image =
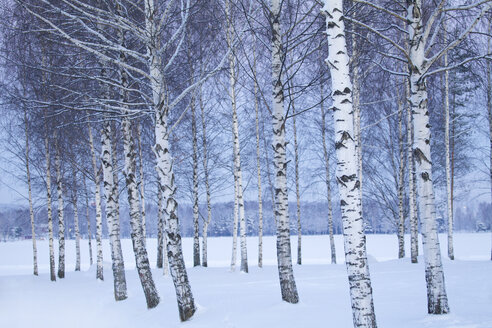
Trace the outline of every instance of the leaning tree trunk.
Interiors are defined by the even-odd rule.
[[[108,226],[111,251],[114,288],[114,296],[116,301],[127,299],[127,290],[124,263],[120,238],[120,226],[118,213],[116,203],[116,196],[114,183],[114,173],[111,134],[111,127],[110,123],[107,119],[103,124],[101,136],[102,154],[101,158],[103,173],[104,194],[106,202],[106,215]]]
[[[191,100],[191,104],[192,128],[192,136],[193,152],[192,156],[193,160],[193,223],[194,227],[193,248],[193,266],[200,266],[200,252],[199,229],[199,206],[198,173],[198,142],[197,137],[196,114],[195,97],[193,96]]]
[[[95,149],[94,144],[92,130],[90,123],[88,123],[89,139],[94,177],[95,189],[96,216],[96,239],[97,259],[97,263],[96,278],[100,280],[104,280],[103,273],[103,261],[102,238],[102,211],[100,189],[100,177],[96,159]]]
[[[345,258],[348,276],[352,306],[354,327],[376,327],[376,322],[372,294],[372,290],[366,251],[366,243],[362,213],[359,173],[358,168],[356,143],[354,139],[354,123],[352,101],[352,86],[350,78],[349,65],[343,17],[343,0],[324,0],[324,6],[323,11],[326,15],[326,30],[328,37],[328,43],[329,55],[327,61],[331,72],[332,84],[333,111],[335,126],[335,145],[337,157],[337,178],[339,189],[344,238]]]
[[[211,195],[209,177],[208,159],[207,142],[206,128],[205,115],[205,108],[203,102],[202,93],[200,89],[200,102],[201,114],[202,128],[203,158],[203,166],[204,170],[205,186],[207,206],[207,217],[204,221],[202,231],[202,266],[207,267],[208,265],[208,260],[207,243],[208,227],[211,221],[212,216]]]
[[[283,65],[285,56],[282,41],[282,35],[280,21],[280,0],[271,0],[270,16],[272,29],[272,40],[271,44],[272,56],[273,109],[272,114],[273,138],[275,181],[275,204],[274,211],[276,219],[277,233],[277,257],[282,299],[287,302],[292,303],[298,303],[299,299],[293,272],[291,256],[290,231],[288,209],[287,170],[285,127],[284,98],[282,77]]]
[[[46,178],[47,200],[47,212],[48,222],[49,244],[50,271],[50,277],[51,281],[56,281],[55,264],[53,233],[52,203],[51,182],[51,161],[49,147],[49,140],[47,134],[44,139],[45,143],[46,170]]]
[[[399,217],[398,228],[398,241],[399,247],[398,254],[398,258],[405,258],[405,243],[404,239],[405,231],[404,201],[404,156],[403,133],[403,103],[400,98],[398,101],[398,127],[399,137],[398,141],[399,159],[398,182],[398,213]]]
[[[29,136],[27,114],[27,110],[24,110],[25,135],[25,156],[26,176],[28,188],[29,213],[30,215],[31,231],[33,247],[33,274],[37,276],[38,274],[37,249],[35,231],[34,212],[33,208],[32,193],[32,188],[30,172],[29,147]]]
[[[143,235],[143,230],[141,218],[138,185],[136,179],[136,154],[131,131],[131,124],[129,119],[126,115],[122,121],[122,130],[124,142],[124,147],[125,167],[124,171],[126,183],[130,215],[131,235],[137,270],[145,296],[148,309],[153,308],[157,306],[159,302],[159,297],[154,282],[150,268],[147,251],[145,247],[145,239]]]
[[[408,25],[410,39],[409,52],[410,62],[409,66],[410,76],[410,95],[409,99],[412,111],[414,131],[413,152],[415,157],[419,204],[419,210],[422,222],[422,237],[423,241],[427,290],[428,314],[441,314],[449,312],[449,308],[447,298],[438,237],[435,208],[435,202],[432,177],[432,168],[430,144],[431,135],[430,131],[427,90],[423,74],[426,70],[423,37],[423,30],[421,12],[418,1],[413,1],[408,10],[408,16],[412,22]]]
[[[88,191],[86,183],[86,178],[84,174],[83,179],[83,184],[85,196],[86,215],[87,227],[88,242],[89,252],[90,266],[94,265],[93,264],[92,243],[92,233],[90,216],[89,203],[89,198]]]
[[[56,132],[54,133],[55,141],[55,146],[56,150],[55,159],[56,172],[57,174],[56,178],[58,201],[59,241],[59,256],[58,277],[61,279],[65,277],[65,232],[64,211],[63,188],[60,153]]]
[[[80,242],[80,237],[79,222],[78,203],[77,205],[78,200],[77,189],[78,191],[77,184],[77,172],[74,165],[72,168],[72,178],[73,176],[72,185],[72,190],[71,194],[72,198],[72,202],[74,217],[75,242],[76,244],[76,258],[75,271],[81,271],[81,265]]]
[[[230,10],[230,0],[226,0],[227,38],[227,45],[230,50],[229,57],[229,72],[230,84],[229,95],[231,100],[232,112],[233,152],[234,150],[234,174],[236,182],[236,194],[238,209],[240,233],[241,263],[240,272],[248,272],[247,252],[246,231],[246,224],[244,210],[244,201],[243,194],[242,175],[240,151],[239,132],[237,112],[236,86],[237,82],[237,76],[235,58],[234,35],[232,17]]]
[[[328,228],[330,244],[331,258],[331,263],[336,265],[336,251],[334,239],[333,224],[332,198],[331,193],[330,161],[326,141],[326,120],[324,106],[324,89],[321,83],[320,87],[321,101],[320,105],[321,107],[321,127],[322,137],[323,153],[325,165],[325,182],[327,190],[328,216]]]

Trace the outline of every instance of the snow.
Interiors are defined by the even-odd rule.
[[[153,274],[161,299],[157,308],[148,311],[136,271],[130,239],[122,241],[128,287],[129,299],[116,303],[113,297],[113,287],[108,240],[104,240],[104,282],[96,281],[95,265],[89,268],[87,240],[81,240],[82,258],[82,272],[73,272],[75,265],[75,242],[67,239],[66,250],[66,279],[49,282],[48,240],[38,241],[39,277],[32,276],[32,241],[0,243],[0,327],[120,327],[328,327],[353,327],[345,264],[329,265],[329,236],[303,236],[303,266],[293,266],[301,303],[293,305],[281,301],[276,262],[275,237],[264,237],[264,269],[257,268],[257,237],[248,237],[249,274],[229,271],[232,238],[209,238],[209,268],[193,267],[192,238],[183,238],[184,255],[198,311],[190,322],[180,323],[171,277],[163,276],[161,270],[154,269]],[[419,257],[419,264],[411,264],[409,258],[397,260],[398,245],[396,235],[367,235],[367,248],[373,285],[376,316],[379,327],[492,328],[492,263],[490,259],[490,233],[455,233],[455,262],[443,257],[443,262],[451,313],[446,315],[427,315],[423,258]],[[156,239],[148,239],[147,244],[152,265],[155,269]],[[338,262],[343,263],[343,244],[341,236],[336,235]],[[446,254],[446,235],[440,235],[442,253]],[[292,237],[292,250],[297,248],[296,237]],[[409,255],[408,234],[406,240],[406,251]]]

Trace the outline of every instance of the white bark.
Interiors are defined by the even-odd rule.
[[[293,272],[291,256],[290,231],[288,211],[287,169],[285,127],[284,99],[282,75],[284,58],[284,54],[280,21],[280,0],[272,0],[270,10],[270,15],[272,31],[272,40],[271,44],[272,54],[272,74],[273,96],[272,116],[273,136],[274,161],[275,179],[275,200],[274,213],[276,219],[277,233],[277,258],[282,298],[285,301],[291,303],[298,303],[299,298]]]
[[[32,185],[31,183],[29,151],[30,150],[29,143],[29,136],[27,114],[27,110],[24,110],[25,135],[25,156],[26,176],[28,188],[28,195],[29,209],[31,228],[31,232],[33,247],[33,274],[37,276],[38,274],[37,249],[35,230],[34,214],[32,196]]]
[[[124,142],[124,149],[125,167],[124,172],[126,183],[130,215],[131,235],[137,270],[145,296],[148,309],[158,306],[159,298],[154,282],[150,268],[147,251],[145,247],[145,239],[143,235],[138,188],[136,177],[136,154],[131,131],[131,123],[127,116],[122,119],[122,130]]]
[[[197,137],[195,97],[193,96],[191,100],[191,104],[192,126],[192,136],[193,152],[192,156],[193,160],[193,221],[194,227],[193,250],[193,266],[200,266],[200,252],[199,229],[199,206],[198,173],[198,142]]]
[[[75,271],[80,271],[81,260],[80,247],[80,240],[79,219],[78,206],[77,201],[78,203],[77,186],[77,172],[73,166],[72,174],[73,178],[72,183],[72,203],[74,215],[74,228],[75,232],[76,254],[76,258]]]
[[[422,222],[422,235],[424,250],[426,280],[427,284],[428,313],[433,314],[449,313],[449,309],[446,292],[437,229],[434,194],[432,178],[432,167],[430,145],[430,131],[427,92],[425,81],[423,74],[426,70],[428,64],[425,60],[423,26],[423,22],[421,13],[422,9],[420,0],[415,0],[409,6],[407,15],[411,22],[408,26],[409,37],[410,77],[410,101],[413,118],[414,133],[413,150],[415,158],[419,203],[419,210]]]
[[[93,264],[92,243],[92,233],[90,216],[89,205],[89,198],[88,191],[86,183],[86,178],[84,174],[83,180],[83,184],[85,195],[86,216],[87,226],[88,244],[89,252],[90,266],[94,265]]]
[[[244,210],[244,203],[242,181],[242,175],[240,151],[239,132],[237,113],[236,89],[237,77],[235,58],[234,39],[234,35],[232,17],[230,10],[230,0],[226,0],[225,6],[226,4],[227,34],[227,44],[230,51],[229,56],[229,76],[230,82],[229,95],[231,100],[232,112],[233,149],[234,155],[234,172],[236,187],[236,191],[235,195],[237,199],[240,233],[241,263],[240,272],[248,272],[247,252],[246,233],[246,224]]]
[[[211,221],[212,217],[211,195],[209,179],[208,157],[207,142],[206,128],[205,117],[205,110],[201,90],[200,91],[200,106],[201,110],[202,130],[203,156],[203,163],[205,183],[206,196],[207,206],[207,218],[203,221],[202,240],[202,266],[207,267],[208,263],[207,241],[208,227]]]
[[[299,155],[297,135],[295,108],[293,111],[294,116],[293,117],[293,124],[294,146],[295,168],[295,175],[296,197],[296,203],[297,229],[298,235],[297,258],[297,264],[300,265],[302,264],[302,234],[301,219],[300,196],[300,184],[299,179],[300,181],[299,172]],[[294,104],[291,105],[294,106]]]
[[[156,264],[157,268],[163,268],[163,253],[164,239],[163,241],[164,233],[164,220],[163,222],[164,216],[163,202],[162,195],[162,191],[158,184],[158,189],[157,193],[158,199],[158,211],[157,226],[158,230],[157,239],[157,259]]]
[[[253,61],[254,89],[255,118],[256,138],[256,155],[257,175],[258,197],[258,214],[259,218],[258,231],[258,266],[261,268],[263,265],[263,206],[262,195],[261,172],[260,142],[259,117],[258,84],[257,80],[256,63],[256,57],[255,46],[253,49],[253,55],[254,63]]]
[[[47,201],[47,210],[48,222],[49,244],[50,271],[50,277],[51,281],[56,281],[55,265],[55,261],[53,239],[53,229],[52,206],[51,179],[51,163],[49,147],[49,139],[46,135],[44,139],[45,143],[45,147],[46,169],[46,179]]]
[[[88,123],[89,142],[90,146],[94,178],[95,188],[96,219],[96,239],[97,261],[96,278],[100,280],[104,280],[103,273],[103,261],[102,238],[102,211],[100,189],[100,177],[99,170],[97,165],[92,130],[90,123]]]
[[[235,270],[236,265],[237,249],[237,243],[238,221],[238,217],[239,219],[238,210],[237,185],[236,177],[234,174],[234,201],[233,220],[232,241],[232,248],[231,267],[231,271],[234,272]]]
[[[398,241],[399,247],[398,254],[398,258],[404,258],[405,256],[404,238],[405,230],[404,202],[404,156],[403,133],[403,103],[400,98],[398,101],[398,131],[399,135],[398,144],[399,155],[398,186],[398,213],[399,217],[398,226]]]
[[[55,131],[54,135],[56,152],[55,157],[56,175],[57,174],[56,178],[58,201],[58,207],[59,247],[58,277],[61,279],[65,277],[65,232],[64,211],[63,188],[61,165],[60,152],[58,145],[57,137],[57,133]]]
[[[418,263],[418,214],[416,198],[415,171],[415,166],[413,154],[413,122],[411,110],[411,106],[407,106],[407,163],[408,167],[409,193],[409,212],[411,236],[411,263]],[[406,96],[408,97],[410,93],[410,88],[408,80],[407,78],[405,82],[406,90]]]
[[[452,176],[450,146],[450,115],[449,92],[449,72],[447,69],[444,73],[444,95],[445,129],[445,160],[446,182],[447,207],[448,227],[448,234],[447,238],[448,246],[448,257],[452,260],[454,260],[453,237],[453,201]],[[446,25],[444,22],[443,34],[444,32],[444,42],[447,43],[447,38]],[[444,67],[448,67],[448,52],[444,56]]]
[[[109,121],[105,121],[103,125],[101,136],[102,151],[101,158],[103,172],[104,190],[104,194],[106,202],[106,215],[108,226],[111,251],[114,288],[114,296],[116,301],[127,299],[127,292],[124,263],[120,238],[120,227],[118,211],[116,201],[117,196],[114,179],[115,175],[113,163],[113,149],[111,141],[111,126]]]
[[[141,134],[141,125],[143,122],[141,124],[137,124],[137,138],[138,142],[139,172],[140,174],[139,179],[141,211],[141,217],[144,242],[145,244],[146,236],[146,218],[145,195],[145,181],[144,177],[143,158]]]
[[[333,222],[332,200],[331,191],[330,163],[330,161],[326,141],[326,121],[324,105],[324,89],[322,85],[320,86],[321,102],[321,120],[322,124],[321,129],[322,135],[323,155],[325,166],[325,182],[327,190],[328,216],[328,228],[330,244],[331,263],[336,265],[336,251],[334,239]]]
[[[345,259],[348,276],[352,306],[354,327],[376,327],[376,322],[372,294],[372,290],[366,251],[366,244],[362,212],[357,150],[354,138],[354,121],[352,91],[349,68],[349,58],[347,50],[343,17],[343,0],[324,0],[323,12],[326,16],[329,55],[327,61],[331,72],[333,107],[333,111],[335,126],[335,145],[337,157],[337,178],[339,189],[344,237]]]

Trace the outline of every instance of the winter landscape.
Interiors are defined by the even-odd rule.
[[[492,328],[492,65],[492,0],[0,0],[0,327],[343,327],[370,328],[383,327]]]

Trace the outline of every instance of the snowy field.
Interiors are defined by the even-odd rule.
[[[336,236],[338,265],[329,265],[329,241],[327,236],[304,236],[303,241],[303,265],[294,268],[301,303],[294,305],[281,302],[276,261],[274,237],[264,237],[264,269],[257,268],[257,238],[248,238],[249,274],[230,272],[231,238],[209,238],[209,268],[192,268],[192,239],[184,238],[184,251],[190,280],[198,310],[191,321],[180,324],[171,277],[163,276],[161,270],[154,269],[153,274],[162,302],[154,309],[148,311],[136,272],[130,240],[123,240],[129,299],[118,303],[114,302],[109,246],[108,240],[104,241],[105,266],[104,270],[105,282],[95,280],[95,267],[89,268],[87,240],[82,240],[82,272],[74,272],[75,256],[74,241],[67,241],[66,278],[55,282],[49,282],[48,241],[38,241],[38,249],[40,276],[32,276],[32,241],[0,243],[0,327],[45,327],[49,328],[74,327],[94,328],[99,327],[186,327],[303,327],[353,327],[341,236]],[[379,327],[492,328],[492,263],[490,259],[491,233],[472,234],[456,233],[455,238],[455,262],[446,259],[446,237],[440,236],[447,289],[451,311],[449,315],[435,316],[427,315],[424,270],[421,256],[418,264],[411,264],[409,258],[397,260],[397,240],[395,235],[368,235],[368,248],[376,314]],[[156,239],[148,239],[148,247],[151,264],[155,269]],[[291,249],[296,250],[297,244],[293,236]]]

